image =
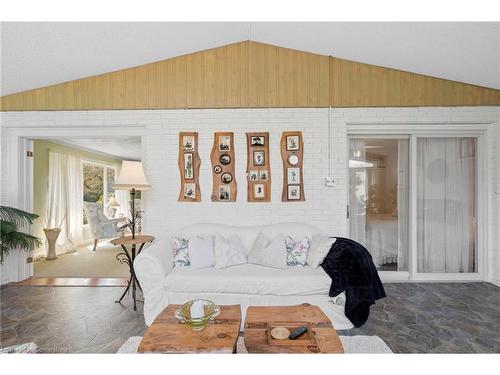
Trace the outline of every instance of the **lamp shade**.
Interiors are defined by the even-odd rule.
[[[142,162],[136,161],[122,161],[122,167],[119,175],[113,186],[114,190],[129,190],[134,189],[142,191],[150,190],[151,188],[145,176],[143,168]]]
[[[118,201],[115,197],[110,197],[108,201],[108,207],[119,207],[120,205]]]

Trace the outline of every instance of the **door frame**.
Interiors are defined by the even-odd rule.
[[[469,281],[484,281],[488,279],[487,271],[488,245],[488,231],[489,223],[488,206],[489,196],[488,192],[489,182],[487,178],[489,147],[486,137],[490,127],[490,123],[439,122],[435,123],[412,123],[347,123],[347,155],[349,151],[349,143],[351,138],[376,138],[393,139],[409,137],[409,244],[408,251],[409,271],[380,271],[381,278],[385,281],[412,281],[425,282],[454,281],[458,282]],[[476,199],[477,217],[476,239],[477,257],[477,271],[472,273],[419,273],[417,269],[417,193],[416,188],[417,168],[416,147],[417,139],[427,137],[470,137],[477,138],[477,145],[476,149],[477,155],[476,165],[477,191]],[[346,180],[347,202],[350,203],[349,190],[349,171],[347,163],[347,176]],[[349,233],[349,220],[347,220],[347,230]]]
[[[69,137],[74,138],[108,138],[128,136],[141,136],[141,160],[145,160],[146,152],[144,145],[144,136],[146,125],[141,124],[114,126],[105,126],[71,125],[68,119],[68,124],[59,123],[55,126],[28,126],[4,127],[3,134],[2,147],[5,147],[5,164],[9,180],[17,183],[8,184],[2,193],[7,199],[2,204],[11,205],[30,212],[33,208],[33,158],[26,157],[26,151],[33,151],[32,143],[33,139],[42,139],[46,140]],[[33,265],[28,259],[34,255],[30,252],[17,251],[8,255],[11,259],[2,266],[2,272],[7,272],[6,278],[2,277],[2,283],[21,281],[33,276]],[[147,218],[144,218],[144,228],[147,228]],[[10,257],[15,253],[19,255],[15,257]],[[27,232],[32,233],[31,226]]]

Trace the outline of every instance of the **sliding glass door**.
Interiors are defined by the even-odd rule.
[[[350,237],[364,245],[370,252],[377,269],[384,271],[408,271],[408,144],[408,139],[352,138],[350,142],[349,169],[350,202],[349,209],[349,217]]]
[[[461,273],[476,272],[476,138],[418,138],[417,143],[417,255],[419,273]]]
[[[455,279],[460,279],[463,274],[478,273],[477,203],[478,199],[478,137],[469,137],[427,136],[410,134],[384,138],[380,135],[350,137],[349,145],[349,234],[351,238],[363,244],[370,252],[378,271],[406,271],[406,278],[432,279],[436,278],[445,279],[452,274]]]

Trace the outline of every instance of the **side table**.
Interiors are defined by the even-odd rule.
[[[136,304],[137,301],[136,296],[136,288],[137,286],[142,290],[135,274],[133,263],[136,257],[142,250],[146,243],[152,242],[155,238],[149,235],[136,235],[135,238],[128,236],[112,240],[111,243],[116,246],[122,246],[123,252],[116,255],[116,259],[123,263],[129,264],[130,277],[126,288],[119,300],[115,301],[116,303],[120,303],[131,287],[132,289],[132,296],[134,304],[134,311],[137,311]],[[130,245],[130,252],[126,247]],[[137,251],[137,245],[140,245],[138,249]]]

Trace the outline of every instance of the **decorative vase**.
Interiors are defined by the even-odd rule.
[[[47,241],[47,254],[46,259],[48,260],[52,260],[57,258],[56,253],[56,242],[59,235],[61,231],[61,229],[57,228],[46,228],[42,230],[44,230]]]

